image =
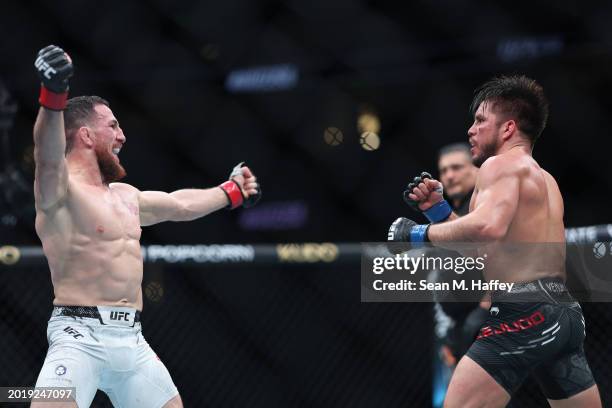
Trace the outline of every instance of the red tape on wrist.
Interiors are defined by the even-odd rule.
[[[49,90],[43,86],[41,88],[39,102],[43,107],[53,110],[60,111],[64,110],[66,105],[68,96],[68,92],[60,93],[56,93]]]
[[[236,182],[232,180],[230,180],[223,183],[219,186],[226,194],[230,202],[230,208],[233,209],[242,205],[244,200],[242,192],[240,188]]]

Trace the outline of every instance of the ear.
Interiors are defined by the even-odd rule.
[[[509,120],[502,123],[502,138],[504,141],[509,139],[518,129],[516,123],[516,121],[512,119]]]
[[[78,129],[77,134],[77,136],[85,147],[89,148],[93,148],[94,144],[94,140],[93,135],[91,131],[91,129],[86,126],[83,126]]]

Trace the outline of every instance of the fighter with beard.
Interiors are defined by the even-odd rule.
[[[476,91],[471,110],[475,120],[468,131],[473,163],[480,167],[468,214],[459,219],[442,197],[438,181],[430,179],[421,180],[413,191],[414,199],[432,224],[420,225],[406,218],[398,218],[387,233],[390,241],[429,242],[442,246],[458,242],[477,242],[486,247],[489,256],[483,274],[485,279],[515,283],[513,291],[492,291],[490,314],[467,353],[459,362],[451,379],[445,401],[444,407],[501,407],[507,404],[511,396],[529,375],[536,380],[552,407],[601,407],[599,393],[584,353],[585,324],[580,306],[565,287],[564,203],[555,179],[536,162],[532,155],[533,145],[544,129],[548,118],[548,103],[541,86],[535,81],[524,76],[505,76],[491,79]]]
[[[236,166],[227,181],[214,188],[178,190],[172,193],[140,190],[128,184],[118,183],[126,174],[118,156],[127,138],[107,101],[97,96],[81,96],[67,100],[69,79],[73,72],[72,60],[60,47],[48,46],[39,52],[35,65],[42,83],[38,116],[34,127],[36,228],[49,264],[54,291],[54,308],[47,330],[49,349],[37,381],[36,387],[76,387],[76,401],[65,403],[33,402],[32,407],[89,407],[98,388],[106,392],[115,406],[136,408],[182,407],[180,396],[167,370],[143,337],[141,327],[143,260],[139,241],[142,227],[165,221],[186,221],[198,218],[225,207],[252,206],[259,200],[261,192],[255,177],[248,167]]]

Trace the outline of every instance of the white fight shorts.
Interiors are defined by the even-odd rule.
[[[171,378],[168,371],[144,338],[141,331],[140,313],[133,308],[100,306],[96,307],[68,306],[56,306],[48,323],[47,333],[49,348],[42,368],[37,380],[36,387],[76,387],[76,400],[79,408],[89,407],[98,389],[106,393],[115,408],[158,408],[177,395],[178,391]]]

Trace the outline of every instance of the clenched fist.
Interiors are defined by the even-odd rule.
[[[453,211],[447,201],[443,197],[443,189],[442,184],[438,181],[433,179],[430,174],[426,172],[422,172],[420,176],[415,177],[411,183],[409,183],[403,194],[403,200],[416,211],[421,212],[432,222],[439,222],[448,218]]]
[[[74,69],[71,58],[63,49],[54,45],[49,45],[39,51],[34,64],[42,84],[39,101],[41,105],[49,109],[56,110],[62,110],[65,108],[69,86],[69,78],[73,75]]]
[[[262,195],[261,187],[257,182],[256,177],[248,167],[244,166],[244,162],[241,162],[233,168],[228,181],[220,185],[221,189],[226,193],[230,203],[230,208],[233,209],[242,205],[243,207],[248,208],[253,206],[258,202]]]

